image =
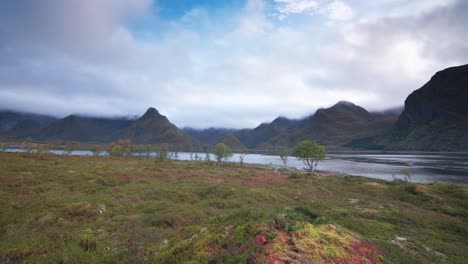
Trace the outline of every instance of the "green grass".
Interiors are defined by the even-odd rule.
[[[0,263],[145,263],[204,262],[235,263],[252,261],[265,262],[265,252],[272,251],[254,243],[255,236],[265,235],[268,244],[276,245],[285,231],[290,243],[302,235],[305,240],[294,242],[316,247],[321,239],[311,241],[310,236],[328,229],[320,230],[319,225],[329,225],[332,233],[324,235],[323,244],[328,237],[336,245],[327,249],[328,257],[344,253],[341,247],[348,246],[352,238],[376,245],[385,263],[465,263],[468,258],[468,187],[464,185],[433,184],[421,185],[422,192],[416,195],[409,192],[407,183],[393,183],[365,178],[324,175],[308,175],[295,171],[293,179],[262,166],[231,164],[219,167],[211,163],[174,161],[157,163],[149,159],[132,159],[101,157],[75,157],[10,153],[0,153]],[[296,208],[291,218],[284,215],[291,208]],[[273,218],[276,224],[274,228],[268,226]],[[282,217],[291,222],[276,221]]]

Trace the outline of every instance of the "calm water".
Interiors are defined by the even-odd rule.
[[[346,153],[344,154],[329,154],[326,160],[320,162],[318,166],[319,170],[333,171],[347,174],[393,181],[392,175],[399,178],[404,178],[400,171],[404,168],[409,168],[414,182],[435,182],[468,183],[468,153],[442,153],[438,154],[432,153],[397,153],[393,154],[375,153],[361,154],[363,153]],[[258,154],[250,154],[245,157],[244,162],[247,163],[280,166],[282,165],[281,159],[277,156],[264,155]],[[299,161],[292,157],[288,158],[288,167],[295,167],[301,169],[304,165]],[[182,160],[190,160],[190,153],[178,153],[177,159]],[[73,151],[72,155],[92,155],[91,151]],[[239,162],[239,155],[236,154],[229,160],[233,162]],[[53,153],[61,155],[62,151],[54,149]],[[11,149],[7,151],[16,152],[23,151],[19,149]],[[200,157],[205,158],[205,153],[197,153]],[[214,160],[213,155],[210,160]]]

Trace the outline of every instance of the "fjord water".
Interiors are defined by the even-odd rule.
[[[468,183],[468,153],[390,153],[358,153],[348,152],[346,153],[338,153],[328,154],[327,159],[319,163],[318,168],[320,170],[332,171],[352,175],[381,179],[391,181],[395,178],[403,179],[402,169],[409,168],[411,172],[412,181],[425,183],[434,182]],[[279,156],[264,155],[258,154],[248,154],[244,159],[245,164],[246,163],[281,166],[282,162]],[[293,157],[288,157],[288,167],[303,168],[303,163],[297,160]],[[190,160],[190,153],[178,153],[178,159],[183,160]],[[229,160],[233,162],[239,162],[239,154],[235,154]],[[206,155],[202,153],[196,153],[202,158]]]
[[[403,179],[402,169],[409,168],[411,172],[412,181],[425,183],[434,182],[463,183],[468,184],[468,153],[458,153],[402,152],[384,153],[374,152],[370,153],[354,152],[344,152],[342,153],[332,153],[328,154],[326,160],[320,162],[318,166],[318,170],[332,171],[355,176],[361,176],[391,181],[395,178]],[[245,163],[269,165],[278,167],[282,165],[281,159],[277,156],[257,154],[248,154],[244,159]],[[303,168],[303,163],[297,160],[293,157],[288,157],[288,167]],[[190,160],[191,156],[188,152],[178,152],[176,158],[180,160]],[[90,156],[93,154],[89,151],[73,151],[71,155],[86,156]],[[239,154],[235,154],[228,160],[232,162],[239,162]],[[201,158],[205,158],[205,153],[192,153],[192,158],[197,154]],[[52,153],[60,155],[64,152],[60,150],[53,150]],[[24,150],[18,149],[9,149],[10,152],[21,152]],[[210,154],[210,159],[214,161],[214,156]],[[155,156],[154,152],[151,156]]]

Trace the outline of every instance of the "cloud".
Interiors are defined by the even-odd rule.
[[[320,9],[320,13],[325,14],[329,19],[336,20],[349,20],[353,18],[354,16],[354,10],[348,5],[342,1],[335,0],[327,5],[326,5]]]
[[[280,19],[284,19],[287,16],[291,14],[295,14],[310,13],[316,9],[319,5],[320,4],[316,1],[312,0],[273,0],[278,4],[277,9],[278,10]]]
[[[305,14],[310,15],[321,14],[329,19],[334,20],[349,20],[353,18],[354,14],[354,10],[348,5],[342,1],[336,0],[329,2],[310,0],[273,0],[276,4],[276,10],[278,13],[277,15],[281,21],[288,16],[294,14]]]
[[[24,57],[28,57],[38,53],[51,52],[69,54],[75,56],[79,55],[87,59],[108,59],[114,57],[116,53],[123,53],[133,41],[131,34],[124,26],[126,22],[144,13],[152,4],[150,0],[137,0],[133,1],[123,0],[104,0],[100,1],[86,0],[77,1],[67,0],[50,0],[38,1],[16,0],[7,0],[0,3],[0,31],[2,37],[1,44],[5,49],[14,47],[18,52],[14,55],[21,59],[23,52],[27,52]],[[29,44],[34,43],[34,49]]]
[[[352,12],[339,4],[331,8],[336,1],[316,1],[320,4],[313,8],[305,4],[293,6],[299,1],[266,2],[259,0],[248,0],[243,8],[232,10],[221,18],[212,15],[212,10],[197,7],[180,17],[165,22],[154,13],[154,3],[148,0],[126,1],[122,0],[82,1],[46,0],[42,1],[8,0],[0,2],[0,107],[59,115],[78,113],[110,116],[140,114],[149,106],[155,107],[177,125],[198,127],[219,126],[243,128],[252,127],[281,115],[296,118],[313,113],[317,108],[329,106],[340,100],[350,100],[369,109],[379,110],[402,104],[407,95],[428,80],[433,73],[446,67],[466,63],[468,55],[466,26],[467,22],[468,3],[461,1],[421,7],[417,12],[394,12],[394,8],[380,7],[380,11],[366,6],[369,2],[353,2]],[[280,21],[270,16],[271,10],[289,5],[289,9],[284,9],[284,15],[318,13],[327,18],[293,21]]]

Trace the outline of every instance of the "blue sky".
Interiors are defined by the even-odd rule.
[[[0,1],[0,108],[26,111],[63,116],[75,113],[104,116],[139,115],[152,105],[178,126],[205,127],[252,127],[280,116],[297,118],[312,114],[317,108],[330,106],[341,100],[348,100],[374,111],[402,105],[407,95],[424,84],[437,70],[468,63],[467,2],[460,0],[385,0],[375,1],[353,0],[247,0],[243,1],[133,0],[45,0],[39,1],[17,0]]]

